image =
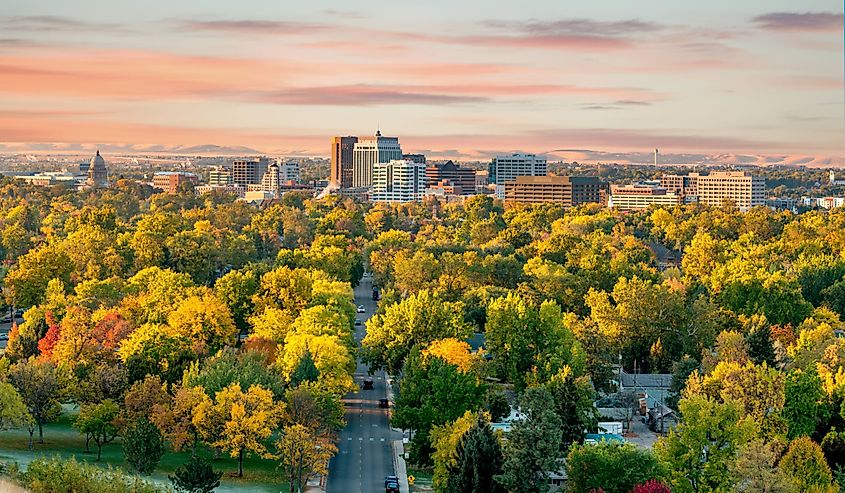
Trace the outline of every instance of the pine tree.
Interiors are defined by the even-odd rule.
[[[165,451],[163,438],[158,428],[145,417],[140,417],[125,430],[123,438],[123,448],[126,460],[141,474],[148,475],[155,469]]]
[[[168,476],[175,489],[180,492],[189,493],[210,493],[220,485],[220,479],[223,473],[214,471],[209,460],[195,455],[192,455],[187,462],[176,469],[173,475]]]
[[[504,493],[504,488],[494,481],[494,477],[500,473],[503,459],[500,445],[488,422],[479,415],[474,424],[461,439],[457,451],[456,467],[450,468],[445,493]]]
[[[290,386],[295,388],[300,384],[304,382],[316,382],[321,374],[316,366],[312,355],[310,351],[306,351],[300,359],[296,367],[290,377]]]
[[[748,351],[753,361],[757,364],[767,363],[767,366],[774,367],[776,362],[775,353],[771,338],[771,331],[768,325],[755,328],[746,335],[746,343],[748,347]]]

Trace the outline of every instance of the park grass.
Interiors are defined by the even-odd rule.
[[[424,469],[414,467],[410,467],[408,471],[409,476],[413,476],[415,479],[414,484],[411,488],[411,492],[428,492],[433,491],[433,473],[430,468]]]
[[[91,442],[91,453],[85,453],[85,437],[71,427],[77,411],[67,412],[67,408],[57,421],[44,426],[44,444],[39,444],[37,430],[34,437],[33,450],[28,449],[29,433],[25,430],[11,430],[0,433],[0,462],[17,462],[23,470],[32,459],[43,456],[67,458],[74,457],[79,461],[123,470],[129,473],[135,472],[129,464],[125,462],[120,438],[103,446],[101,460],[96,463],[96,445]],[[214,491],[222,493],[233,492],[277,493],[288,489],[287,484],[281,477],[276,461],[250,457],[244,458],[244,478],[235,477],[237,470],[237,460],[226,455],[212,461],[214,469],[224,472],[220,488]],[[155,471],[147,479],[163,484],[170,484],[167,476],[190,457],[190,451],[175,453],[169,450],[162,457]],[[197,454],[209,458],[213,458],[213,451],[204,446],[198,446]]]

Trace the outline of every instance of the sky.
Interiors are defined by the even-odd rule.
[[[181,0],[132,2],[96,0],[3,0],[0,4],[0,152],[104,149],[111,152],[174,151],[204,145],[245,148],[272,155],[328,155],[332,135],[371,135],[379,127],[384,135],[398,136],[405,152],[423,152],[433,158],[486,159],[497,153],[532,152],[566,160],[648,162],[657,147],[669,162],[717,161],[845,165],[845,94],[843,80],[843,2],[830,0],[711,0],[704,2],[665,0],[531,0],[323,1]]]

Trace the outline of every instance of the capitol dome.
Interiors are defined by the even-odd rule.
[[[90,164],[88,172],[88,179],[87,181],[90,186],[108,186],[108,172],[105,161],[98,151],[97,151],[95,156],[90,160]]]
[[[96,154],[90,161],[90,167],[89,169],[96,167],[105,167],[105,162],[101,155],[100,156],[99,150],[97,150]]]

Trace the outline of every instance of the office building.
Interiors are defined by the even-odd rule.
[[[699,203],[714,206],[721,206],[727,203],[732,203],[741,211],[746,211],[753,207],[765,205],[766,196],[765,189],[765,180],[761,177],[752,175],[748,172],[742,171],[722,171],[697,176],[697,198]]]
[[[87,184],[90,186],[99,187],[104,187],[108,186],[108,171],[104,160],[98,150],[95,156],[91,159],[89,164]]]
[[[372,185],[369,199],[373,202],[409,202],[422,200],[425,192],[426,184],[425,165],[404,160],[393,160],[386,163],[373,163]]]
[[[697,197],[697,185],[699,176],[699,173],[689,173],[685,175],[667,174],[662,175],[660,179],[660,186],[664,188],[669,192],[673,192],[686,197]]]
[[[300,170],[299,163],[292,161],[284,163],[277,161],[277,163],[279,170],[279,178],[282,183],[298,183],[300,179]]]
[[[411,161],[415,163],[422,164],[426,164],[426,156],[422,154],[403,154],[402,159]]]
[[[278,162],[276,162],[269,165],[267,170],[262,178],[261,184],[257,191],[263,191],[271,193],[274,196],[278,196],[281,182],[280,169]],[[248,190],[253,190],[252,187],[248,187]]]
[[[14,176],[14,178],[28,183],[33,185],[44,186],[62,186],[68,188],[72,188],[87,183],[87,175],[80,175],[64,171],[52,172],[46,171],[44,172],[38,172],[31,175],[22,175]]]
[[[608,203],[608,207],[614,207],[620,210],[625,211],[645,209],[653,205],[670,207],[683,204],[683,196],[675,192],[670,192],[665,188],[641,184],[623,186],[613,185],[610,188],[611,191]]]
[[[505,182],[505,201],[512,203],[539,203],[548,202],[560,204],[566,207],[571,207],[586,203],[601,202],[606,188],[605,184],[595,177],[551,176],[518,176],[514,179]]]
[[[476,193],[482,194],[487,193],[489,184],[489,170],[475,170],[475,185]]]
[[[394,137],[385,137],[381,135],[380,131],[377,131],[374,137],[359,138],[358,142],[354,144],[353,159],[353,170],[352,187],[371,187],[373,182],[374,165],[380,163],[386,163],[396,160],[402,160],[402,153],[398,138]]]
[[[245,197],[247,190],[244,186],[233,184],[229,184],[225,185],[201,185],[194,188],[197,195],[202,195],[211,193],[226,194],[230,194],[235,195],[241,198]]]
[[[198,184],[198,176],[192,173],[177,171],[171,172],[156,172],[153,177],[153,187],[161,190],[166,193],[174,194],[179,192],[188,188],[192,188]]]
[[[208,184],[214,186],[222,186],[229,185],[233,184],[233,179],[231,171],[223,167],[216,167],[210,170]]]
[[[332,142],[332,146],[330,176],[330,183],[342,189],[352,187],[353,173],[354,145],[358,142],[358,138],[353,136],[345,137],[333,137]]]
[[[496,194],[497,198],[505,198],[505,186],[507,182],[515,180],[517,177],[528,176],[543,176],[547,175],[547,163],[545,158],[539,157],[533,154],[513,154],[511,155],[502,155],[494,157],[491,162],[489,168],[489,182],[496,186]]]
[[[438,184],[445,182],[459,188],[461,190],[460,194],[467,195],[475,194],[476,184],[476,171],[471,169],[460,167],[450,160],[442,164],[438,164],[428,165],[425,171],[427,183],[432,184]]]
[[[269,165],[269,161],[265,158],[241,160],[234,160],[232,163],[232,179],[235,184],[246,186],[251,184],[256,185],[260,184],[263,177]]]

